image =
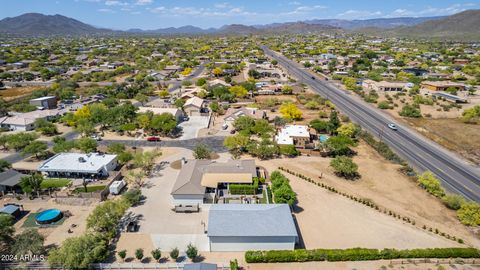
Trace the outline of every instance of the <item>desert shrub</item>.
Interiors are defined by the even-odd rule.
[[[401,163],[402,159],[395,153],[389,148],[390,147],[383,142],[379,141],[378,141],[369,133],[365,131],[361,131],[360,133],[359,131],[359,137],[363,139],[366,143],[373,147],[376,151],[386,159],[395,163]]]
[[[461,207],[457,212],[458,217],[461,223],[470,226],[476,226],[480,225],[480,204],[479,204],[475,202],[471,202],[467,203],[464,203]]]
[[[445,195],[445,191],[441,185],[439,180],[434,176],[432,172],[428,171],[427,171],[422,174],[418,176],[418,181],[421,187],[431,194],[437,197],[442,197]]]
[[[463,197],[459,195],[455,194],[448,194],[442,198],[443,201],[446,206],[451,209],[456,210],[460,209],[463,204],[465,201]]]

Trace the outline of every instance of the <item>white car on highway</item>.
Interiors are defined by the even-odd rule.
[[[388,127],[389,128],[396,131],[397,130],[398,130],[397,126],[395,124],[391,123],[390,123],[387,125]]]

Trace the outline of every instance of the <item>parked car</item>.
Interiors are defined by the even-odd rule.
[[[151,136],[153,137],[149,137],[148,136],[147,141],[160,141],[160,138],[159,137]]]
[[[390,123],[387,125],[388,127],[389,128],[396,131],[397,130],[398,130],[397,126],[395,124],[391,123]]]
[[[99,135],[95,134],[91,135],[91,138],[97,141],[101,141],[102,139]]]
[[[235,128],[234,130],[233,128],[230,132],[230,134],[235,134],[236,132]]]

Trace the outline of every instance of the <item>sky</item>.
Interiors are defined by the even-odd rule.
[[[122,30],[134,28],[151,29],[192,25],[204,28],[219,27],[228,24],[242,24],[251,25],[317,19],[364,19],[386,17],[422,17],[454,14],[469,9],[480,9],[480,0],[453,1],[449,0],[341,0],[334,1],[290,0],[246,0],[240,1],[216,0],[1,0],[0,18],[13,17],[29,12],[36,12],[50,15],[59,14],[76,19],[94,26]]]

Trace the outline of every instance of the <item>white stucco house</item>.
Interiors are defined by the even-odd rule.
[[[60,177],[83,178],[99,178],[108,176],[111,171],[115,170],[118,165],[117,159],[117,155],[94,153],[82,154],[84,153],[59,153],[43,162],[38,168],[38,171],[50,177]]]

